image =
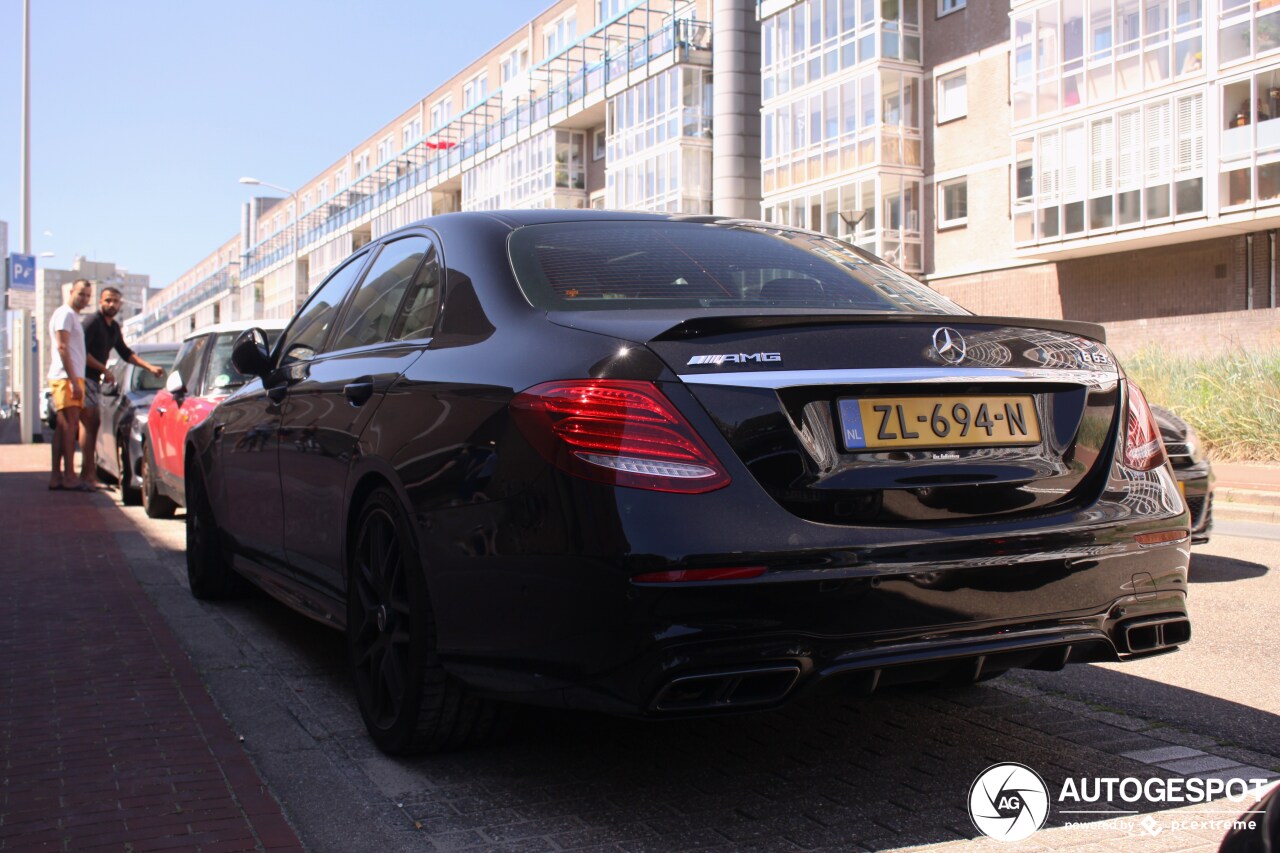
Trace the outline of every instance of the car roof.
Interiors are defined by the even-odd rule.
[[[544,209],[519,209],[446,213],[414,222],[386,235],[384,239],[391,238],[413,229],[451,222],[475,221],[486,220],[503,224],[512,229],[532,225],[555,223],[606,221],[646,221],[687,222],[705,224],[748,224],[774,229],[788,227],[757,221],[723,216],[694,214],[660,213],[617,210],[548,208]]]
[[[180,347],[180,343],[175,342],[169,343],[143,343],[134,345],[130,347],[134,352],[141,353],[149,353],[165,351],[175,351]]]
[[[288,324],[289,320],[273,319],[260,319],[256,320],[231,321],[210,325],[196,330],[184,337],[184,341],[197,337],[206,335],[233,332],[241,332],[254,327],[261,328],[265,331],[276,331],[283,330]]]

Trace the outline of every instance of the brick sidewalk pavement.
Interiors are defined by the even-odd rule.
[[[0,445],[0,724],[0,850],[74,850],[96,848],[137,851],[172,849],[209,851],[302,850],[300,842],[206,690],[190,660],[134,578],[112,532],[127,522],[110,506],[110,496],[46,491],[49,446]]]

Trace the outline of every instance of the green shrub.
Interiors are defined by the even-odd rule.
[[[1151,402],[1171,409],[1193,427],[1214,460],[1280,462],[1280,350],[1256,354],[1241,353],[1204,360],[1191,360],[1152,350],[1145,350],[1125,362],[1126,372],[1137,382]]]

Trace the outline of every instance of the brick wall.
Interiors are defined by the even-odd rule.
[[[1176,356],[1202,358],[1242,352],[1255,353],[1280,350],[1280,308],[1264,309],[1125,321],[1106,323],[1109,347],[1123,360],[1145,349],[1158,349]]]
[[[1243,311],[1247,308],[1249,248],[1246,234],[1173,246],[1126,251],[930,281],[931,286],[971,310],[981,313],[1059,318],[1108,323],[1155,318]],[[1260,309],[1271,307],[1271,274],[1276,261],[1271,255],[1269,232],[1256,232],[1252,240],[1253,308]]]

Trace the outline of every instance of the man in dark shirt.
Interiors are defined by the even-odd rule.
[[[120,326],[115,320],[123,301],[121,290],[108,286],[101,291],[98,311],[83,320],[86,352],[85,400],[81,413],[80,435],[82,460],[81,481],[96,488],[96,442],[100,424],[101,381],[114,382],[114,375],[105,367],[111,351],[115,350],[123,360],[139,367],[158,377],[163,376],[163,369],[144,360],[125,344]]]

